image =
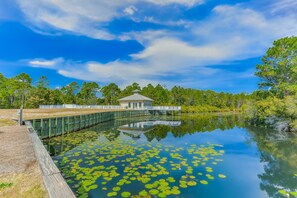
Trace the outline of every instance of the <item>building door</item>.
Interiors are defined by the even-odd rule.
[[[133,109],[136,109],[137,107],[137,102],[135,103],[133,103]]]

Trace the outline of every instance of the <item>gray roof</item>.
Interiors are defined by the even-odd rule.
[[[119,101],[153,101],[153,100],[140,94],[134,94],[130,96],[129,96],[119,99]]]

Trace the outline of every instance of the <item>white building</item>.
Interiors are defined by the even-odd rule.
[[[153,100],[138,93],[141,92],[138,90],[133,91],[134,94],[130,96],[129,96],[119,99],[120,106],[126,109],[141,109],[149,107],[152,107],[152,104]]]

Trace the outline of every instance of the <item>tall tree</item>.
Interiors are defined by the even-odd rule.
[[[171,93],[173,104],[179,105],[183,105],[185,101],[184,94],[183,96],[184,90],[185,89],[179,86],[175,86],[171,89]]]
[[[155,87],[151,84],[146,85],[148,86],[143,87],[142,92],[141,90],[141,94],[143,94],[143,95],[153,99],[155,98]]]
[[[84,82],[80,91],[79,91],[77,95],[80,100],[80,104],[85,104],[92,105],[96,104],[97,99],[96,94],[99,90],[100,89],[99,85],[95,82]]]
[[[101,89],[102,94],[103,94],[105,100],[105,104],[109,104],[111,105],[118,104],[119,95],[121,94],[121,91],[119,87],[114,83],[110,83],[109,85],[105,86]]]
[[[274,93],[280,97],[288,96],[297,92],[297,37],[285,37],[274,42],[272,47],[268,49],[265,56],[262,59],[262,64],[257,64],[257,70],[256,75],[260,77],[261,81],[259,84],[259,88],[269,89]]]
[[[133,91],[137,90],[141,91],[141,88],[138,83],[135,82],[133,83],[130,85],[129,85],[121,92],[120,97],[125,97],[130,95],[133,94]]]
[[[30,96],[27,101],[28,105],[28,107],[36,108],[40,105],[44,105],[49,104],[50,91],[49,86],[49,81],[46,76],[42,76],[38,79],[36,88],[32,90]]]
[[[76,104],[77,101],[76,94],[80,87],[79,86],[77,82],[72,82],[66,86],[61,88],[62,93],[63,91],[63,97],[64,95],[63,99],[65,104]]]

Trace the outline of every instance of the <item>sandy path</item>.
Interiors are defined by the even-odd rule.
[[[0,127],[0,183],[12,183],[11,187],[0,189],[0,197],[22,197],[26,198],[39,197],[47,197],[47,195],[44,186],[40,168],[34,154],[33,146],[29,137],[27,130],[25,126],[20,127],[14,126],[8,127]]]

